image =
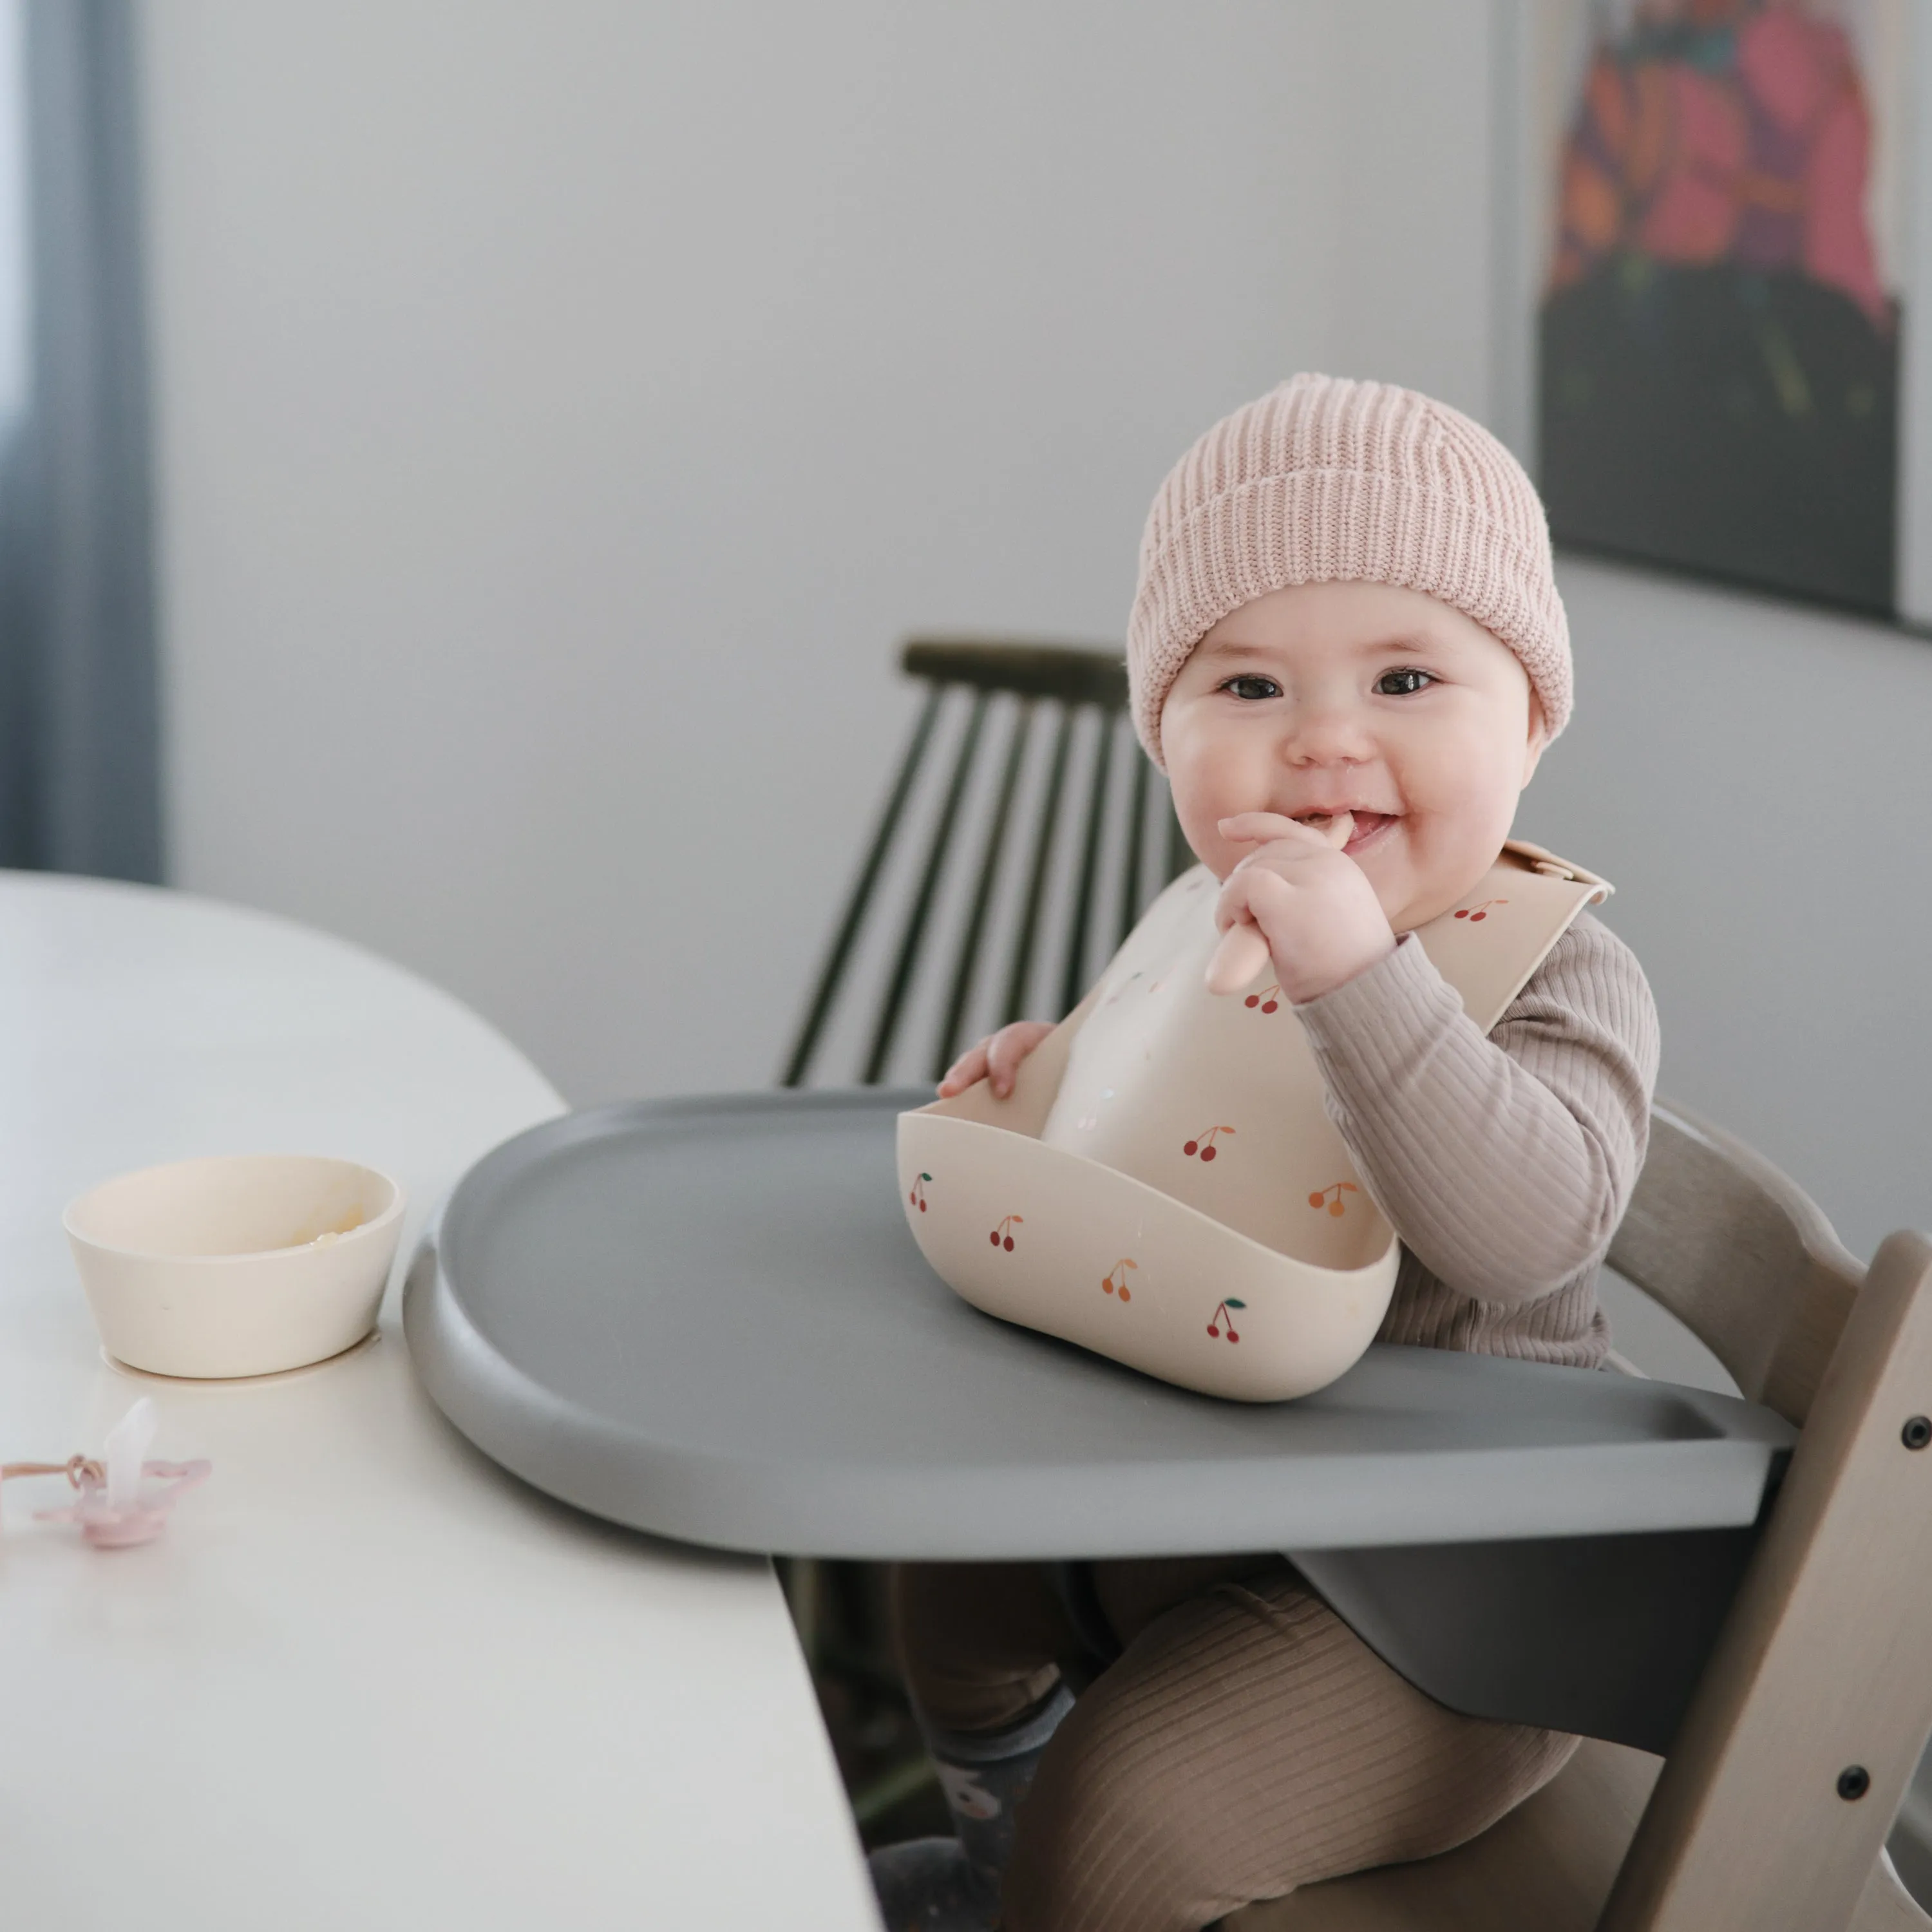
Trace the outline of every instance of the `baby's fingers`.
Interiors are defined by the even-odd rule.
[[[988,1040],[982,1040],[962,1053],[946,1072],[938,1087],[938,1096],[943,1099],[953,1097],[987,1076]]]
[[[993,1036],[988,1045],[989,1078],[995,1096],[1003,1099],[1010,1096],[1020,1065],[1054,1030],[1050,1024],[1034,1022],[1019,1022],[1011,1024]]]
[[[1234,814],[1217,822],[1221,836],[1233,842],[1262,844],[1277,841],[1297,842],[1317,848],[1324,845],[1338,850],[1345,848],[1354,829],[1352,815],[1347,812],[1337,813],[1320,824],[1310,824],[1273,812],[1253,812]]]
[[[1244,866],[1231,873],[1222,885],[1215,911],[1216,926],[1224,932],[1243,922],[1262,923],[1265,914],[1278,911],[1293,898],[1294,889],[1276,873],[1264,866]]]
[[[1049,1022],[1021,1022],[1012,1024],[966,1050],[947,1071],[938,1089],[940,1099],[952,1097],[982,1079],[989,1079],[994,1094],[1003,1099],[1010,1095],[1019,1066],[1053,1028]]]

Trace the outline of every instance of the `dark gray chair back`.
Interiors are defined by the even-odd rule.
[[[807,1084],[822,1048],[855,1016],[861,1022],[856,1078],[868,1085],[885,1081],[908,1052],[917,1055],[909,1075],[936,1080],[970,1039],[1018,1017],[1061,1018],[1162,886],[1191,861],[1160,779],[1136,744],[1127,718],[1125,665],[1118,651],[1015,640],[927,638],[905,643],[902,668],[927,687],[925,698],[781,1077],[783,1086]]]

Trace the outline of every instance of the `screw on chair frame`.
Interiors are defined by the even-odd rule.
[[[1070,1010],[1083,992],[1104,895],[1103,857],[1111,832],[1118,842],[1118,937],[1124,939],[1144,906],[1152,768],[1131,745],[1124,824],[1112,811],[1117,740],[1126,736],[1126,678],[1121,656],[1100,648],[973,638],[918,638],[903,646],[902,669],[928,688],[819,973],[779,1084],[805,1084],[852,973],[869,921],[888,916],[879,897],[890,860],[911,832],[908,808],[924,780],[930,783],[941,710],[956,697],[964,706],[964,722],[938,782],[938,802],[888,957],[884,986],[861,1057],[860,1081],[873,1085],[885,1078],[922,970],[945,974],[928,1071],[935,1081],[958,1054],[973,996],[999,964],[987,957],[991,920],[1003,882],[1016,904],[1013,929],[998,984],[999,1024],[1022,1017],[1046,945],[1059,945],[1058,1010]],[[934,917],[955,861],[963,868],[966,901],[950,964],[928,957]],[[1056,919],[1047,905],[1057,856],[1070,824],[1076,840],[1067,914]],[[1028,823],[1015,809],[1041,728],[1052,730]],[[1090,714],[1096,731],[1081,796],[1069,797],[1078,726]],[[990,746],[991,778],[981,776],[994,699],[1012,700],[1004,743]],[[1192,862],[1170,812],[1163,880]],[[964,807],[976,784],[991,794],[978,827],[968,826]]]

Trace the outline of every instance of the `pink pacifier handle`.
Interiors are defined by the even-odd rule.
[[[76,1498],[63,1508],[36,1511],[37,1521],[75,1522],[89,1544],[100,1547],[124,1547],[149,1542],[160,1533],[170,1510],[181,1495],[207,1478],[212,1466],[205,1459],[182,1463],[148,1460],[145,1454],[156,1430],[154,1403],[145,1396],[136,1401],[109,1433],[104,1455],[98,1459],[77,1454],[62,1464],[19,1462],[0,1466],[0,1480],[32,1475],[64,1474]]]
[[[106,1500],[105,1481],[92,1464],[83,1464],[73,1480],[79,1492],[78,1501],[63,1508],[35,1511],[36,1520],[77,1523],[88,1543],[100,1547],[125,1547],[146,1543],[160,1535],[168,1514],[181,1494],[207,1478],[212,1465],[204,1459],[179,1464],[150,1460],[141,1465],[142,1478],[156,1479],[166,1486],[158,1490],[144,1490],[133,1502],[117,1508]]]
[[[1244,919],[1226,930],[1206,971],[1206,986],[1210,994],[1220,997],[1236,993],[1250,984],[1270,962],[1268,944],[1256,924]],[[1345,848],[1354,830],[1352,814],[1344,812],[1333,817],[1320,830],[1322,837],[1338,850]]]

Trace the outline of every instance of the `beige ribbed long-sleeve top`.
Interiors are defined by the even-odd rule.
[[[1564,934],[1486,1037],[1480,1033],[1418,944],[1407,939],[1377,966],[1297,1011],[1324,1078],[1328,1109],[1373,1196],[1402,1239],[1401,1270],[1379,1339],[1584,1366],[1600,1366],[1610,1341],[1594,1288],[1598,1268],[1642,1163],[1660,1047],[1654,1000],[1634,954],[1599,922],[1586,914]]]

